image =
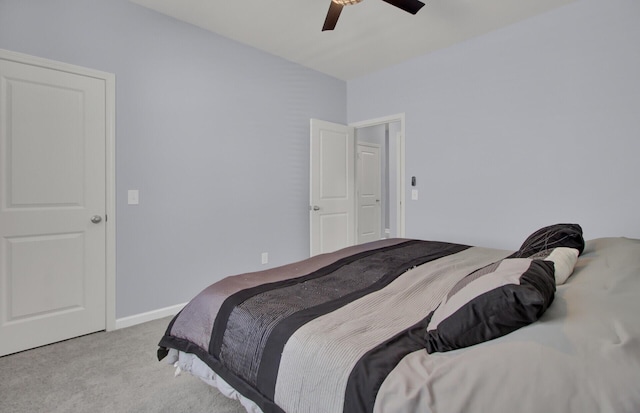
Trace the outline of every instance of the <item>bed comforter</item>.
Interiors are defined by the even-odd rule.
[[[558,288],[555,301],[540,321],[493,341],[450,352],[428,354],[416,334],[425,329],[430,315],[456,283],[469,274],[514,254],[508,251],[440,242],[399,239],[385,240],[349,248],[274,269],[225,278],[202,291],[172,321],[160,342],[159,359],[170,350],[193,356],[263,412],[431,412],[508,411],[531,412],[565,411],[570,412],[640,412],[640,324],[635,320],[640,310],[640,241],[618,238],[590,241],[570,283]]]

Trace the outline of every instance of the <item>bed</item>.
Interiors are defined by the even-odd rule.
[[[417,412],[440,413],[473,412],[640,412],[640,240],[619,237],[584,240],[579,224],[556,224],[538,230],[525,239],[520,249],[511,251],[442,242],[405,239],[388,239],[350,247],[273,269],[228,277],[204,289],[173,318],[159,344],[158,358],[176,366],[177,372],[187,371],[240,402],[250,413],[291,412]]]

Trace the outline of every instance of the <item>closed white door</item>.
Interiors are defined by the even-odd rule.
[[[6,354],[105,329],[105,153],[106,139],[105,80],[77,73],[4,58],[0,55],[0,354]]]
[[[357,184],[357,242],[360,244],[381,239],[381,180],[380,147],[373,144],[365,144],[361,143],[357,145],[357,166],[356,170]]]
[[[329,252],[354,244],[355,224],[355,203],[354,176],[355,150],[354,129],[348,126],[312,119],[311,123],[310,190],[310,235],[311,255]]]

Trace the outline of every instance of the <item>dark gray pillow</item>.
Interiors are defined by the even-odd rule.
[[[502,336],[538,320],[552,302],[555,294],[554,266],[553,262],[526,258],[508,258],[481,269],[467,276],[456,284],[430,316],[424,339],[424,344],[428,353],[449,351],[473,345]]]
[[[575,248],[580,254],[584,251],[585,243],[581,226],[577,224],[556,224],[539,229],[526,238],[519,250],[510,257],[529,257],[541,251],[560,247]]]

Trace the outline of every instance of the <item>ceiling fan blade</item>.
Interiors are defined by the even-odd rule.
[[[323,26],[322,31],[329,30],[333,30],[336,25],[341,12],[344,6],[331,1],[329,9]]]
[[[425,4],[418,0],[382,0],[407,12],[415,15]]]

